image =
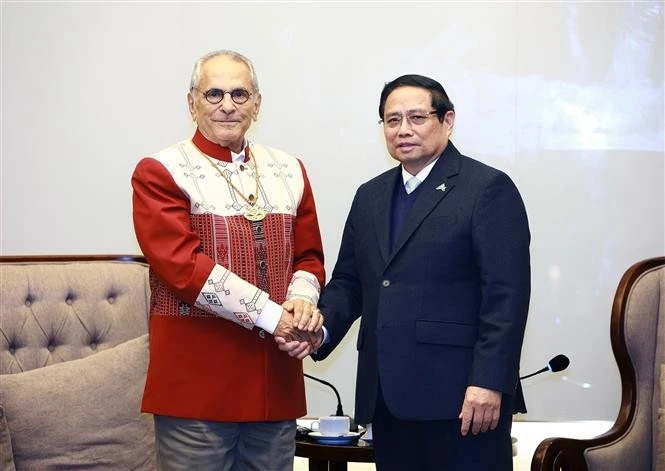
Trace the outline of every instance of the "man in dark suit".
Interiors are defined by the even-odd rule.
[[[323,360],[342,339],[356,318],[362,317],[357,343],[358,355],[355,414],[357,423],[372,423],[376,462],[378,470],[512,470],[510,427],[530,292],[529,230],[525,208],[517,188],[505,173],[460,154],[449,139],[454,125],[454,107],[440,83],[419,75],[404,75],[385,85],[381,95],[379,110],[389,154],[401,164],[359,187],[346,222],[336,267],[320,298],[319,307],[325,315],[326,338],[313,358]],[[298,353],[295,343],[281,342],[281,348]],[[420,184],[412,186],[414,176]]]

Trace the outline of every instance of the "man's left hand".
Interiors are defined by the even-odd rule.
[[[475,436],[480,432],[486,432],[489,430],[494,430],[498,424],[500,415],[500,409],[502,396],[501,392],[470,385],[466,390],[464,401],[461,412],[459,416],[461,420],[461,435],[466,436],[470,430]]]
[[[316,306],[305,300],[299,298],[295,298],[285,301],[281,306],[288,311],[293,313],[293,327],[306,332],[318,332],[323,324],[323,316]]]

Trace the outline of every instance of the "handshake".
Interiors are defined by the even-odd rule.
[[[298,359],[302,359],[318,349],[323,341],[323,332],[322,328],[324,317],[322,313],[313,305],[307,301],[300,299],[293,299],[283,303],[282,308],[283,308],[282,315],[273,334],[279,349]]]

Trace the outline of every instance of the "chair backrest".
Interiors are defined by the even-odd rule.
[[[84,256],[0,256],[0,374],[18,373],[60,362],[82,358],[148,333],[149,291],[148,267],[144,258],[139,256],[91,255]]]
[[[665,256],[638,262],[628,269],[620,281],[613,304],[611,324],[611,342],[621,377],[622,389],[622,401],[618,417],[614,427],[609,433],[613,433],[618,437],[614,442],[589,448],[583,453],[590,470],[624,469],[637,470],[665,470]]]

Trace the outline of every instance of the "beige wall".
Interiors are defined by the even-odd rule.
[[[283,3],[279,4],[205,3],[2,3],[2,98],[0,251],[4,254],[138,252],[131,223],[130,175],[137,159],[192,134],[185,98],[193,60],[207,51],[220,48],[237,49],[255,60],[264,97],[260,120],[252,134],[257,140],[301,156],[308,167],[319,209],[329,272],[333,267],[346,214],[357,185],[393,165],[385,151],[377,114],[379,91],[385,82],[407,72],[430,75],[442,81],[458,110],[454,140],[460,151],[507,171],[515,179],[526,201],[533,237],[533,298],[522,362],[523,375],[541,367],[556,353],[566,353],[573,361],[566,375],[544,375],[524,382],[529,418],[614,418],[619,403],[619,382],[609,343],[609,312],[612,295],[623,270],[634,261],[665,252],[663,177],[663,2],[519,3]],[[355,369],[355,329],[328,363],[306,365],[307,371],[337,383],[347,412],[352,412]],[[334,412],[334,395],[323,386],[308,382],[310,413],[317,415]]]

